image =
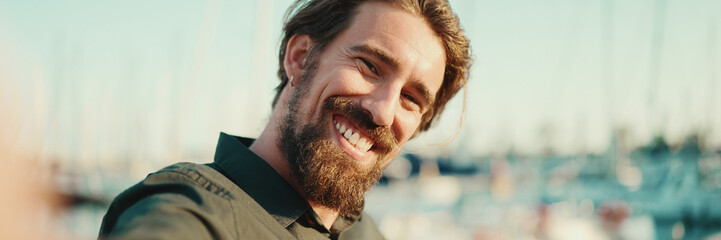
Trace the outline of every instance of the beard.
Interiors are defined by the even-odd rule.
[[[308,201],[338,211],[341,217],[347,218],[361,213],[364,203],[364,195],[380,178],[383,168],[381,160],[386,158],[392,151],[398,147],[398,141],[388,126],[379,126],[373,123],[371,115],[349,99],[344,97],[334,96],[325,100],[318,121],[314,121],[302,126],[298,121],[301,108],[301,101],[308,91],[318,65],[317,61],[310,61],[295,90],[291,94],[288,104],[288,111],[280,127],[280,136],[278,144],[285,156],[292,174],[304,196]],[[364,128],[368,137],[375,142],[371,149],[375,152],[377,157],[370,167],[363,167],[341,149],[332,139],[334,133],[328,131],[331,121],[330,112],[341,113],[358,126]]]

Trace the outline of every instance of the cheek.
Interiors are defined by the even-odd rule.
[[[332,96],[339,96],[337,95],[345,96],[362,95],[372,90],[372,86],[354,69],[343,66],[339,66],[329,70],[324,74],[319,74],[317,80],[323,81],[320,92],[322,98],[326,98]]]
[[[354,69],[350,69],[342,68],[334,74],[331,85],[335,91],[335,95],[344,95],[349,96],[366,94],[373,90],[373,85],[362,76],[358,71]]]
[[[348,90],[343,89],[345,84],[343,82],[345,81],[343,76],[335,69],[321,69],[323,68],[317,70],[310,83],[310,88],[308,92],[304,97],[310,106],[314,106],[319,108],[315,110],[320,110],[325,100],[331,96],[336,95],[340,92],[346,91]]]
[[[394,130],[397,138],[398,138],[400,146],[406,143],[415,132],[419,125],[421,120],[421,115],[409,112],[401,112],[396,115],[396,119],[394,121]]]

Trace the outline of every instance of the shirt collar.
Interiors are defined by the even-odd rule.
[[[245,138],[233,136],[221,132],[215,154],[214,162],[224,173],[229,178],[242,189],[276,219],[280,223],[287,228],[290,224],[298,219],[302,214],[310,209],[310,207],[305,199],[299,194],[264,160],[248,149],[254,139]]]

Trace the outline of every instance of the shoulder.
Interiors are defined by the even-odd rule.
[[[231,190],[237,191],[237,189],[233,189],[233,184],[220,173],[209,167],[201,164],[183,162],[174,164],[166,167],[156,172],[149,174],[144,180],[121,193],[113,202],[114,205],[131,205],[141,199],[158,194],[174,194],[186,197],[200,204],[203,204],[201,198],[209,198],[213,197],[226,200],[232,200],[235,198]]]
[[[145,229],[159,222],[164,222],[162,226],[174,231],[161,231],[165,233],[189,231],[193,229],[181,227],[202,223],[204,224],[197,227],[213,232],[214,226],[219,226],[228,221],[232,221],[232,215],[226,213],[231,201],[235,198],[223,175],[208,166],[191,163],[177,163],[150,174],[144,180],[128,189],[116,197],[111,204],[103,220],[99,236],[110,236],[118,233],[131,234],[140,233],[146,235],[155,232]],[[215,230],[223,228],[219,227]]]
[[[191,185],[199,191],[217,196],[224,199],[231,200],[235,198],[231,192],[234,188],[235,185],[223,175],[214,169],[205,165],[185,162],[181,163],[177,163],[164,168],[154,173],[149,174],[141,183],[147,186],[155,184],[187,184]]]
[[[127,239],[237,239],[241,236],[253,239],[293,239],[292,235],[265,210],[239,186],[211,166],[191,163],[178,163],[164,168],[147,176],[144,180],[126,190],[113,200],[102,222],[98,238]]]

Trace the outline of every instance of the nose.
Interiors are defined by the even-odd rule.
[[[385,86],[376,88],[369,94],[362,99],[360,103],[361,107],[372,115],[373,122],[380,126],[390,126],[394,120],[396,109],[399,105],[398,100],[400,96],[400,89],[390,86]]]

